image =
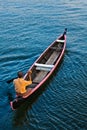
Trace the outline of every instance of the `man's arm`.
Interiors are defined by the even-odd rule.
[[[28,72],[29,80],[32,81],[31,75],[32,73],[32,71],[30,71]]]

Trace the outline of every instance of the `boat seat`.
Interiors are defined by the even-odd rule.
[[[66,40],[61,40],[57,39],[56,41],[62,43],[66,42],[64,41]]]
[[[54,67],[54,65],[50,65],[46,64],[35,63],[36,69],[36,70],[40,70],[49,71]]]

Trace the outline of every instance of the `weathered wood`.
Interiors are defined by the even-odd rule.
[[[46,76],[48,72],[46,71],[41,71],[37,74],[37,78],[36,76],[35,79],[34,78],[33,82],[38,82],[38,83]]]
[[[52,64],[52,66],[58,57],[60,53],[61,52],[54,51],[46,63],[47,64]]]
[[[50,63],[52,66],[57,59],[60,53],[55,51],[54,51],[46,63],[47,64],[49,65]],[[33,81],[34,82],[38,82],[39,83],[42,79],[43,81],[43,79],[47,74],[49,72],[45,71],[40,71],[37,75]]]

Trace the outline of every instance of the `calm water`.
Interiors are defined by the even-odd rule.
[[[44,130],[87,130],[87,1],[77,0],[61,0],[11,0],[0,0],[0,130]],[[16,111],[12,111],[9,104],[9,97],[10,93],[13,97],[15,94],[13,84],[7,84],[6,81],[16,76],[16,74],[20,69],[25,73],[32,64],[37,58],[46,48],[52,42],[62,33],[66,27],[68,28],[67,37],[67,45],[65,55],[60,67],[46,85],[45,88],[39,95],[33,103],[29,106],[28,102],[25,103],[24,106]]]

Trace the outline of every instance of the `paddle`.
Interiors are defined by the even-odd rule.
[[[13,80],[17,78],[18,77],[16,77],[11,79],[5,82],[10,83],[13,81]]]
[[[7,81],[7,83],[10,83],[15,79],[19,77],[15,77]],[[26,73],[29,74],[29,77],[30,75],[32,72],[33,71],[29,71]],[[31,77],[28,78],[31,79]]]

